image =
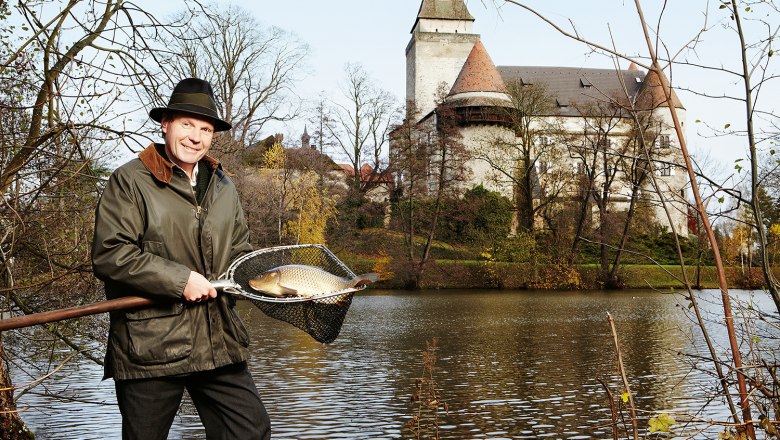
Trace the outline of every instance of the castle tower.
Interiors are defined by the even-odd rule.
[[[511,105],[511,99],[507,96],[503,80],[481,41],[477,39],[458,75],[446,99],[459,107],[492,106]]]
[[[446,91],[452,87],[479,36],[472,31],[474,18],[469,12],[463,0],[423,0],[411,32],[412,36],[406,50],[407,69],[406,88],[406,99],[416,104],[419,118],[425,117],[435,108],[437,91],[441,83],[446,83]]]
[[[660,122],[660,130],[654,146],[655,156],[659,162],[655,166],[655,173],[658,177],[660,190],[664,193],[667,200],[674,208],[670,210],[674,232],[683,235],[687,234],[687,197],[688,177],[684,168],[670,164],[682,165],[684,161],[680,147],[680,142],[676,133],[661,79],[655,71],[651,71],[646,74],[636,97],[635,104],[638,109],[651,112],[654,118]],[[686,110],[675,91],[671,88],[671,105],[675,107],[678,118],[684,128],[686,117]],[[666,213],[660,205],[656,207],[656,218],[661,219],[665,218]]]

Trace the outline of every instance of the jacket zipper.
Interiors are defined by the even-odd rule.
[[[204,210],[199,202],[196,194],[192,186],[189,185],[193,197],[195,208],[195,217],[198,223],[198,248],[200,251],[201,263],[205,272],[207,269],[205,254],[202,245],[202,241],[203,225],[201,220],[201,216]],[[211,175],[207,186],[203,194],[204,200],[211,187],[216,174],[215,170]],[[210,274],[203,274],[208,276]]]

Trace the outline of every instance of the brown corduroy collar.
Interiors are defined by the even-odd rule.
[[[169,161],[157,148],[164,149],[164,145],[153,143],[138,155],[139,159],[157,180],[166,183],[170,183],[173,175],[173,168],[175,164]],[[207,155],[203,158],[212,170],[217,169],[219,162],[215,159]]]

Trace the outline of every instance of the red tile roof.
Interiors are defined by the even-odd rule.
[[[655,71],[649,71],[645,77],[636,102],[639,109],[650,110],[659,107],[668,107],[661,79]],[[671,93],[672,104],[676,108],[684,108],[673,89],[672,88]]]
[[[392,183],[392,176],[388,173],[381,174],[381,172],[374,173],[374,168],[367,164],[363,164],[360,169],[360,178],[361,182],[375,182]],[[354,168],[349,164],[339,164],[343,172],[350,177],[355,175]]]
[[[453,86],[449,94],[451,96],[459,93],[470,92],[505,92],[505,85],[497,69],[480,40],[477,40],[474,45]]]

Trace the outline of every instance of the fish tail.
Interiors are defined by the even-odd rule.
[[[367,274],[362,274],[355,277],[352,281],[352,287],[363,286],[369,284],[378,280],[380,275],[376,273],[365,273]]]

